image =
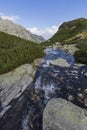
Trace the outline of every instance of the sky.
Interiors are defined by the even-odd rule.
[[[0,0],[0,15],[3,19],[7,19],[11,20],[16,23],[21,25],[32,32],[33,33],[39,35],[41,35],[47,39],[51,37],[58,29],[58,28],[63,22],[72,20],[78,18],[82,17],[87,18],[87,0]]]

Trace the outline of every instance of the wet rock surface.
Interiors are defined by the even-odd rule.
[[[5,111],[9,109],[11,106],[9,104],[13,99],[17,99],[24,91],[27,87],[32,81],[33,80],[32,76],[31,76],[34,71],[31,65],[27,64],[23,65],[6,74],[0,76],[0,91],[1,89],[0,94],[0,100],[1,104],[0,111],[1,109],[0,113],[0,117],[2,117],[4,115]]]
[[[18,98],[11,101],[9,105],[11,105],[11,108],[4,114],[2,118],[0,118],[0,130],[25,130],[23,129],[30,130],[35,130],[42,129],[42,120],[43,110],[45,106],[44,99],[44,91],[42,90],[35,90],[33,86],[34,86],[32,82],[26,89],[22,95]]]
[[[10,104],[11,106],[10,110],[9,108],[8,111],[3,115],[4,116],[0,118],[0,129],[3,130],[13,130],[11,129],[16,130],[20,129],[21,125],[23,110],[26,103],[25,104],[25,100],[24,97],[20,97],[22,98],[18,100],[18,99],[13,100]]]
[[[26,98],[23,94],[27,88],[31,83],[33,80],[32,75],[34,71],[31,65],[27,64],[23,65],[6,74],[0,76],[0,130],[9,130],[14,129],[14,130],[18,128],[19,128],[19,124],[21,123],[22,117],[22,113],[24,109],[24,107],[26,103]]]

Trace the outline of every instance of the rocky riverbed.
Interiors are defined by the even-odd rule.
[[[42,111],[39,111],[39,117],[41,118],[35,118],[38,114],[38,110],[37,112],[35,104],[33,108],[30,109],[34,109],[34,113],[31,118],[32,122],[30,123],[31,122],[27,119],[30,119],[30,114],[28,117],[27,111],[23,122],[22,121],[24,130],[41,130],[42,128],[40,124],[42,121],[42,117],[44,108],[49,100],[54,97],[60,98],[58,97],[60,97],[74,103],[82,108],[86,109],[87,106],[86,105],[87,97],[86,99],[87,83],[87,79],[86,74],[87,70],[87,66],[82,64],[75,64],[74,61],[74,57],[71,55],[70,55],[64,51],[60,50],[61,49],[56,50],[52,49],[47,49],[46,52],[47,54],[41,66],[39,66],[37,70],[33,81],[34,91],[34,99],[33,97],[34,103],[35,103],[37,98],[38,102],[38,105],[39,103],[41,108],[40,110]],[[40,95],[42,95],[38,97],[37,93]],[[28,108],[28,111],[29,113],[31,112]],[[33,119],[37,119],[36,121]],[[56,62],[53,61],[57,60],[56,61]],[[59,61],[61,62],[58,62]],[[37,122],[39,123],[36,123]]]
[[[6,95],[7,94],[1,95],[1,105],[1,115],[2,115],[0,119],[0,130],[42,130],[42,121],[43,111],[47,103],[50,99],[54,97],[61,98],[65,99],[79,106],[84,109],[86,113],[87,105],[87,66],[82,64],[77,64],[75,63],[73,55],[71,55],[66,52],[59,49],[55,49],[51,48],[44,51],[46,52],[46,56],[44,58],[43,62],[40,63],[42,64],[37,64],[38,68],[35,74],[34,79],[32,79],[32,74],[29,74],[32,80],[28,80],[29,82],[23,90],[19,89],[22,86],[18,81],[16,85],[11,85],[14,89],[15,94],[11,94],[11,96],[8,94],[11,100],[7,100]],[[8,102],[9,103],[5,105],[6,112],[4,114],[3,111],[4,106],[2,105]],[[5,91],[1,86],[0,91],[1,89],[0,94]],[[15,89],[18,87],[19,92],[15,92]],[[11,87],[8,87],[7,92],[11,92],[9,91]],[[11,99],[12,95],[14,95],[13,98],[12,97]],[[22,77],[24,77],[23,74]],[[11,78],[9,81],[10,82]]]

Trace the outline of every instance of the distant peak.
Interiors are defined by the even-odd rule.
[[[5,33],[19,37],[27,40],[35,42],[40,43],[44,41],[44,38],[41,36],[35,35],[31,33],[31,32],[27,30],[23,27],[20,25],[19,25],[8,19],[3,19],[5,18],[0,17],[0,30],[1,32],[5,32]]]

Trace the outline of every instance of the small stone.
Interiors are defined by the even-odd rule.
[[[73,95],[69,95],[67,99],[70,101],[73,101],[74,99]]]
[[[78,88],[78,91],[81,91],[81,88]]]
[[[84,97],[85,96],[81,93],[79,93],[77,94],[79,98],[83,99]]]
[[[67,86],[67,89],[72,89],[72,86]]]

